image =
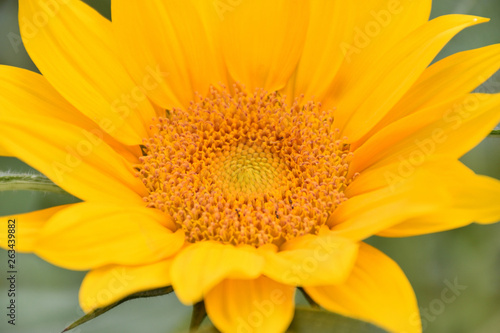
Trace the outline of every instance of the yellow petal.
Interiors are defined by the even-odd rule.
[[[454,158],[444,158],[432,158],[417,167],[412,166],[408,161],[401,160],[380,168],[368,170],[355,179],[346,192],[351,198],[340,205],[332,215],[330,222],[334,231],[338,231],[340,236],[361,239],[375,233],[379,235],[396,237],[415,235],[457,228],[472,222],[493,223],[500,220],[500,208],[498,201],[500,182],[492,178],[476,175]]]
[[[246,280],[226,279],[217,285],[206,294],[205,303],[207,313],[213,323],[222,333],[243,332],[263,333],[274,332],[284,332],[290,324],[292,320],[294,312],[294,296],[295,288],[274,281],[266,277],[262,276],[256,279]]]
[[[96,126],[93,122],[82,114],[63,98],[50,84],[45,77],[37,73],[24,69],[10,66],[0,65],[0,88],[2,92],[0,96],[0,101],[1,111],[3,115],[15,116],[24,118],[32,114],[55,118],[71,124],[89,129]]]
[[[494,223],[500,221],[500,181],[489,177],[476,175],[458,161],[440,161],[425,166],[433,171],[434,178],[427,181],[432,189],[429,194],[432,199],[434,192],[446,192],[449,200],[442,200],[444,207],[436,212],[412,219],[382,231],[378,235],[393,237],[410,236],[447,230],[463,226],[472,222],[487,223]]]
[[[281,246],[280,251],[276,253],[268,250],[261,251],[262,255],[266,257],[266,261],[263,273],[274,280],[289,285],[300,286],[323,285],[329,283],[338,283],[344,281],[349,275],[357,255],[357,244],[349,240],[334,236],[336,234],[325,227],[321,229],[318,235],[308,235],[296,238],[285,243]]]
[[[350,142],[356,142],[361,138],[382,119],[415,82],[445,44],[454,36],[463,29],[469,26],[487,21],[478,17],[462,15],[449,15],[436,18],[419,28],[402,40],[390,50],[369,69],[355,81],[351,77],[349,82],[338,82],[337,86],[341,91],[332,93],[331,98],[338,101],[335,114],[336,120],[335,126],[339,128],[349,138]]]
[[[236,81],[244,85],[251,91],[257,88],[262,88],[268,91],[275,91],[283,88],[293,72],[301,55],[307,30],[309,5],[307,1],[291,0],[253,0],[251,1],[233,1],[236,5],[232,5],[225,1],[213,1],[215,9],[220,18],[219,22],[223,54],[231,77]]]
[[[310,100],[314,97],[321,100],[326,91],[333,80],[344,58],[340,45],[350,36],[355,20],[356,10],[354,2],[344,1],[320,1],[310,1],[310,12],[309,25],[303,52],[298,65],[295,80],[289,82],[290,88],[287,87],[287,95],[294,96],[304,94],[304,100]]]
[[[344,55],[345,59],[343,71],[346,70],[352,71],[355,76],[354,80],[360,75],[373,66],[373,61],[378,61],[390,50],[397,44],[415,30],[428,22],[432,4],[432,0],[423,0],[419,1],[407,0],[396,1],[378,0],[371,0],[362,2],[350,2],[354,10],[354,21],[351,29],[349,38],[344,40],[338,45]]]
[[[345,283],[337,285],[327,285],[319,287],[305,287],[306,292],[319,304],[330,311],[369,322],[395,333],[405,332],[410,333],[418,333],[422,331],[420,318],[416,298],[409,282],[403,272],[395,262],[381,252],[364,243],[360,248],[358,259],[351,275]]]
[[[404,180],[412,177],[417,169],[416,168],[406,169],[408,163],[400,161],[394,161],[383,168],[366,170],[359,174],[350,185],[346,188],[345,193],[348,198],[352,198],[364,194],[383,189],[389,187],[393,188]],[[399,167],[404,165],[404,169]]]
[[[159,105],[165,108],[188,106],[190,101],[194,100],[196,91],[204,96],[210,85],[217,85],[221,83],[226,83],[226,72],[220,52],[204,28],[200,14],[191,1],[182,0],[166,1],[156,0],[144,1],[135,0],[131,1],[112,1],[112,8],[113,26],[119,40],[123,45],[126,51],[123,55],[127,68],[138,85],[148,86],[146,93]]]
[[[391,124],[378,132],[356,151],[351,166],[350,172],[361,172],[361,176],[367,169],[379,168],[397,161],[407,164],[413,169],[417,168],[430,158],[437,156],[452,158],[458,158],[478,144],[500,120],[500,113],[498,109],[500,105],[500,94],[470,94],[459,100],[447,102],[427,109],[421,110]]]
[[[137,266],[131,266],[111,265],[95,269],[87,273],[82,283],[79,294],[79,302],[84,312],[88,312],[100,307],[106,306],[122,299],[134,293],[147,290],[164,287],[170,285],[170,274],[171,260],[163,260],[152,264]]]
[[[366,75],[366,70],[371,70],[376,59],[384,54],[392,46],[402,38],[419,26],[428,21],[432,1],[397,1],[377,0],[359,2],[351,1],[338,1],[320,0],[310,2],[311,7],[308,31],[303,53],[297,71],[295,89],[286,93],[296,95],[304,93],[307,101],[314,95],[318,100],[323,101],[326,93],[335,86],[337,81],[342,81],[344,76],[353,76]],[[339,67],[341,71],[337,78]]]
[[[138,163],[138,156],[140,156],[140,150],[137,146],[138,151],[134,151],[134,148],[127,147],[122,144],[105,132],[95,123],[85,116],[62,97],[50,84],[45,77],[37,73],[23,69],[9,66],[0,65],[0,90],[2,93],[0,96],[0,114],[26,119],[34,115],[40,115],[45,117],[57,119],[62,121],[79,127],[97,135],[117,152],[128,160],[133,163]],[[7,152],[9,147],[5,146],[5,151],[3,151],[0,143],[0,155],[7,156],[15,155],[15,152]]]
[[[71,206],[72,205],[63,205],[23,214],[17,214],[9,216],[4,216],[0,219],[5,222],[5,227],[0,230],[0,247],[6,249],[12,249],[7,246],[14,244],[15,246],[15,251],[22,252],[30,252],[34,251],[34,245],[39,235],[40,231],[51,217],[58,212]],[[13,237],[9,238],[7,224],[12,224],[15,228],[15,232]],[[9,242],[9,240],[14,240],[14,242]]]
[[[205,294],[216,285],[226,278],[241,279],[250,279],[258,277],[261,274],[264,260],[261,256],[257,254],[254,248],[249,246],[237,247],[230,245],[224,245],[216,242],[208,241],[202,241],[189,246],[181,251],[176,257],[173,262],[171,273],[172,284],[179,300],[185,304],[191,304],[202,300]]]
[[[8,147],[3,146],[0,142],[0,156],[11,157],[13,156],[13,154],[9,152]]]
[[[500,44],[496,44],[472,50],[457,53],[445,58],[426,69],[418,80],[405,95],[394,107],[367,136],[371,136],[378,131],[392,122],[417,111],[434,105],[442,103],[443,100],[447,100],[468,94],[485,81],[500,68]],[[488,88],[480,88],[482,92],[491,93],[495,91],[484,91]]]
[[[86,4],[77,0],[47,3],[34,0],[21,0],[19,4],[19,13],[21,34],[28,53],[38,68],[47,79],[69,102],[95,122],[104,130],[126,144],[140,144],[147,133],[148,124],[154,115],[154,110],[144,93],[145,87],[134,83],[121,63],[120,59],[122,51],[118,49],[112,30],[111,23]]]
[[[110,264],[133,265],[151,263],[170,256],[178,251],[184,243],[184,235],[182,231],[173,232],[163,225],[167,217],[160,211],[148,208],[98,203],[79,203],[55,215],[43,228],[35,246],[35,253],[44,259],[56,265],[70,269],[83,270],[94,268]]]
[[[1,142],[20,159],[40,171],[65,190],[83,200],[101,200],[109,202],[125,202],[143,205],[142,199],[147,193],[145,188],[141,181],[134,175],[136,171],[104,141],[100,131],[89,131],[71,124],[53,118],[31,115],[28,122],[25,117],[7,116],[0,115],[0,130],[2,134]],[[49,108],[50,104],[40,104],[39,108]]]
[[[424,169],[412,176],[399,182],[389,183],[382,173],[377,176],[387,182],[385,187],[351,197],[340,205],[330,216],[328,223],[337,236],[357,240],[362,240],[390,227],[416,217],[440,210],[445,205],[442,201],[447,193],[435,193],[431,200],[429,190],[432,186],[428,180],[433,174]]]

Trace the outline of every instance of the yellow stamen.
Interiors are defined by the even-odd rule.
[[[147,155],[141,158],[138,175],[151,193],[145,199],[149,207],[160,209],[173,217],[175,223],[185,230],[187,241],[215,240],[223,243],[259,246],[270,243],[279,244],[287,240],[310,233],[315,234],[326,222],[330,213],[342,202],[347,200],[343,192],[350,181],[346,176],[352,155],[344,139],[339,139],[339,131],[332,128],[333,121],[332,112],[321,110],[321,105],[313,102],[302,103],[298,98],[289,108],[284,98],[275,93],[259,91],[252,96],[236,88],[233,94],[225,90],[212,89],[206,98],[200,98],[186,110],[173,109],[168,117],[157,119],[155,126],[157,133],[145,142]]]

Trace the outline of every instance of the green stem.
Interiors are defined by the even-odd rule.
[[[17,173],[9,172],[0,172],[0,191],[14,191],[18,190],[33,191],[40,191],[58,193],[65,193],[65,191],[55,184],[49,179],[46,176],[38,174]]]

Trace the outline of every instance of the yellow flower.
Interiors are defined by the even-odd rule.
[[[448,15],[428,21],[432,1],[391,0],[355,1],[228,0],[112,1],[112,23],[83,3],[75,0],[20,0],[20,20],[23,42],[42,75],[9,66],[0,66],[1,154],[16,156],[48,176],[52,181],[84,202],[15,216],[18,222],[18,250],[35,253],[49,262],[69,269],[89,270],[80,289],[80,303],[85,312],[113,303],[134,292],[172,285],[178,298],[186,305],[204,301],[209,317],[221,332],[284,332],[293,318],[295,289],[301,286],[312,299],[328,310],[374,323],[392,332],[421,332],[416,296],[400,268],[384,254],[361,241],[373,235],[397,237],[436,232],[462,226],[472,222],[491,223],[500,220],[500,181],[476,175],[456,160],[482,140],[500,119],[500,95],[471,92],[497,70],[500,64],[500,44],[462,52],[428,66],[444,45],[462,29],[488,20],[474,16]]]

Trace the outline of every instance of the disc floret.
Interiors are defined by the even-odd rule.
[[[350,181],[346,177],[352,155],[345,139],[340,138],[339,131],[334,128],[332,112],[321,108],[321,104],[313,102],[301,103],[301,99],[296,99],[289,107],[285,98],[275,92],[269,93],[262,90],[249,94],[235,87],[233,92],[212,88],[208,96],[193,102],[187,110],[174,109],[165,116],[157,119],[153,127],[156,133],[144,142],[146,155],[142,157],[138,175],[149,190],[149,195],[144,198],[149,207],[159,209],[170,215],[176,224],[186,232],[187,242],[213,240],[228,244],[245,244],[259,246],[270,243],[280,244],[284,241],[306,234],[315,234],[326,222],[330,213],[342,202],[347,199],[343,191]]]

